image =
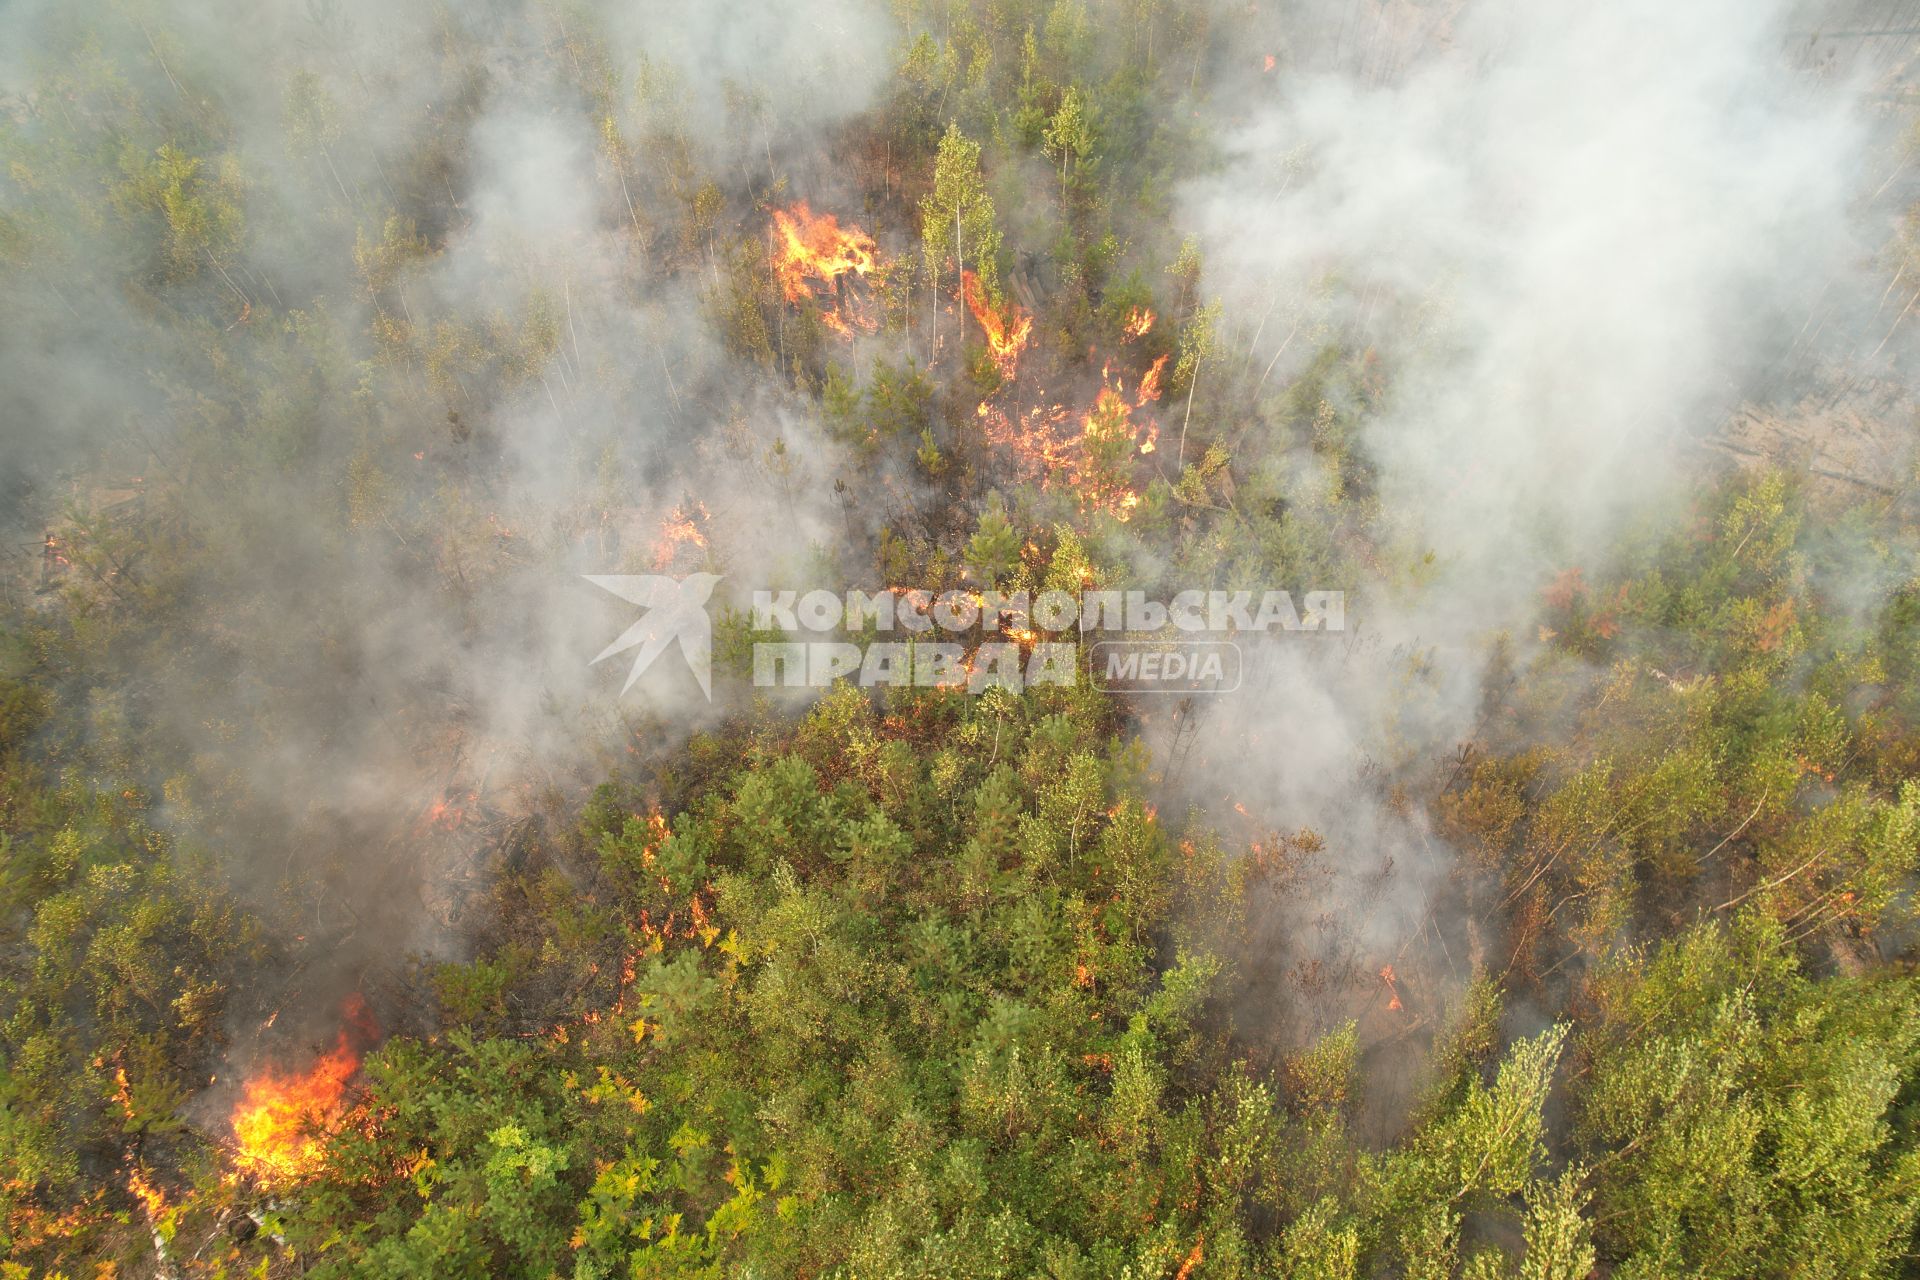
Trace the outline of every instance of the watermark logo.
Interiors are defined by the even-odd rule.
[[[712,624],[706,606],[722,576],[708,573],[695,573],[679,579],[658,575],[583,575],[591,582],[618,597],[645,609],[643,616],[593,659],[594,664],[631,648],[639,648],[621,693],[628,691],[672,642],[676,643],[706,697],[711,701]]]
[[[753,685],[757,688],[825,688],[843,680],[865,688],[902,687],[963,689],[976,695],[989,688],[1087,685],[1117,693],[1218,694],[1240,688],[1247,654],[1241,642],[1283,632],[1344,632],[1346,600],[1342,591],[1252,591],[1188,590],[1160,599],[1138,590],[1020,591],[884,589],[874,591],[754,590],[748,615]],[[702,573],[685,577],[588,575],[588,580],[648,611],[593,661],[638,648],[623,694],[670,644],[676,642],[711,701],[711,623],[706,606],[720,577]]]
[[[1096,687],[1109,692],[1194,694],[1231,692],[1239,688],[1243,677],[1243,658],[1240,646],[1232,641],[1102,640],[1090,646],[1088,672]]]

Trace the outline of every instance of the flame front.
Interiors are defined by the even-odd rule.
[[[151,1180],[145,1168],[137,1163],[130,1163],[126,1173],[126,1179],[130,1192],[138,1199],[151,1223],[156,1223],[165,1217],[169,1209],[165,1196]]]
[[[1005,318],[994,311],[977,276],[973,272],[962,272],[963,292],[967,306],[984,332],[992,356],[1004,377],[1011,379],[1020,353],[1031,338],[1033,318],[1016,304]]]
[[[303,1073],[282,1073],[269,1068],[247,1082],[231,1119],[237,1146],[235,1163],[239,1170],[265,1182],[295,1181],[316,1171],[323,1161],[325,1136],[336,1126],[346,1110],[346,1086],[360,1064],[346,1032],[341,1031],[335,1048]]]
[[[1148,403],[1159,399],[1162,393],[1161,380],[1168,357],[1162,354],[1152,365],[1143,376],[1138,389],[1135,402],[1135,407],[1143,407]]]
[[[1159,427],[1151,417],[1136,421],[1134,413],[1161,396],[1159,380],[1166,361],[1163,355],[1147,370],[1131,397],[1108,365],[1093,407],[1078,416],[1061,404],[1014,413],[991,399],[981,402],[976,410],[985,440],[1006,451],[1021,475],[1047,488],[1063,488],[1073,493],[1084,512],[1103,512],[1125,523],[1143,499],[1134,487],[1135,464],[1155,451]]]
[[[845,276],[865,277],[878,265],[878,247],[875,241],[857,226],[841,227],[834,214],[814,214],[803,200],[788,210],[773,210],[775,237],[773,268],[786,300],[791,304],[829,298],[831,303],[821,315],[828,325],[843,334],[850,334],[855,327],[870,330],[875,327],[872,318],[845,298],[840,281]]]
[[[710,518],[705,503],[689,500],[676,507],[662,522],[659,535],[653,547],[653,566],[656,572],[664,572],[672,566],[683,545],[703,549],[707,547],[707,539],[700,526]]]

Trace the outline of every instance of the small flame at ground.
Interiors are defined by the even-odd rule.
[[[447,831],[457,831],[466,824],[469,807],[477,802],[477,794],[470,792],[463,797],[455,797],[450,790],[439,799],[433,802],[422,816],[422,826]],[[278,1014],[277,1009],[264,1025],[270,1028]]]
[[[169,1207],[163,1193],[152,1183],[144,1168],[137,1164],[129,1164],[126,1175],[129,1190],[140,1202],[150,1221],[157,1221],[165,1217]]]
[[[1392,1011],[1402,1011],[1403,1007],[1398,991],[1396,974],[1392,965],[1388,964],[1380,970],[1379,976],[1385,984],[1390,997],[1388,1008]]]
[[[1155,314],[1150,308],[1136,307],[1130,311],[1122,330],[1124,336],[1130,340],[1145,336],[1151,329],[1155,320]]]
[[[1103,512],[1124,522],[1143,501],[1135,486],[1135,462],[1155,452],[1159,427],[1150,417],[1136,422],[1133,412],[1160,397],[1160,379],[1166,357],[1154,361],[1130,399],[1109,363],[1092,409],[1077,417],[1061,404],[1015,414],[991,400],[981,402],[976,410],[986,441],[1007,451],[1021,473],[1046,487],[1070,489],[1085,512]]]

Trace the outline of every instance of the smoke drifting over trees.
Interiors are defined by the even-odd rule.
[[[1914,593],[1914,38],[1900,12],[1730,0],[1555,10],[1510,0],[712,5],[500,2],[469,6],[30,1],[0,12],[1,511],[11,551],[0,640],[0,1237],[18,1274],[632,1275],[1471,1276],[1907,1274],[1917,1216],[1912,881],[1920,847]],[[1235,634],[1246,678],[1232,694],[754,688],[753,590],[1346,592],[1346,631]],[[712,696],[671,661],[637,681],[595,656],[634,619],[586,575],[715,575]],[[1024,651],[1062,638],[1025,616],[1002,633]]]
[[[1860,110],[1858,80],[1813,78],[1782,55],[1787,7],[1692,5],[1684,15],[1620,5],[1574,15],[1489,3],[1446,15],[1400,5],[1364,17],[1364,65],[1356,71],[1328,35],[1303,39],[1290,60],[1294,81],[1227,125],[1220,167],[1183,188],[1182,222],[1198,229],[1208,268],[1202,287],[1223,296],[1247,338],[1229,355],[1258,412],[1314,382],[1331,333],[1363,345],[1388,384],[1384,394],[1335,387],[1318,409],[1354,436],[1351,452],[1286,447],[1268,412],[1244,428],[1289,499],[1308,504],[1360,487],[1375,539],[1422,558],[1414,574],[1366,583],[1368,606],[1355,610],[1365,641],[1328,652],[1288,644],[1269,657],[1265,690],[1197,708],[1198,724],[1177,724],[1197,800],[1218,812],[1239,796],[1271,797],[1261,818],[1312,827],[1354,853],[1308,904],[1307,918],[1333,911],[1367,946],[1342,936],[1321,958],[1346,957],[1358,982],[1374,981],[1374,954],[1426,929],[1459,866],[1427,810],[1365,780],[1374,771],[1427,766],[1484,732],[1492,639],[1516,632],[1520,657],[1551,649],[1529,635],[1544,584],[1571,565],[1606,568],[1625,530],[1677,508],[1700,482],[1702,445],[1746,401],[1791,405],[1811,387],[1776,377],[1823,304],[1868,298],[1885,283],[1869,247],[1886,234],[1887,208],[1860,203],[1889,129]],[[1823,360],[1871,348],[1865,315],[1846,309],[1818,338]],[[1905,466],[1904,447],[1872,461]]]
[[[698,7],[656,18],[673,37],[649,44],[641,76],[620,14],[422,14],[334,5],[92,15],[55,6],[13,14],[20,162],[11,207],[20,257],[6,376],[21,398],[6,440],[27,539],[67,501],[89,508],[97,488],[142,487],[145,517],[184,549],[165,586],[135,574],[121,592],[169,589],[174,615],[138,697],[171,744],[261,811],[248,856],[267,878],[325,851],[350,863],[341,893],[386,897],[393,836],[449,791],[603,771],[624,727],[598,673],[584,666],[612,615],[577,576],[652,554],[653,523],[688,490],[704,494],[747,563],[783,539],[743,512],[777,492],[764,451],[788,440],[785,513],[806,535],[830,535],[822,478],[832,456],[805,404],[725,351],[703,316],[703,268],[718,270],[713,243],[679,244],[669,222],[681,201],[728,211],[717,186],[688,188],[699,165],[764,167],[776,134],[789,149],[867,103],[885,47],[871,13],[822,14],[778,59],[762,57]],[[616,51],[632,92],[598,105],[589,65]],[[33,81],[33,61],[78,49],[79,65],[52,87]],[[405,945],[440,947],[417,903],[397,922]],[[135,95],[150,107],[138,116],[92,118]],[[658,135],[676,145],[642,160],[634,148]]]

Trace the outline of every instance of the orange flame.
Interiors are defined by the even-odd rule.
[[[422,816],[421,827],[450,831],[459,830],[466,824],[469,806],[477,803],[477,793],[469,792],[463,797],[455,798],[450,791],[431,804]],[[277,1009],[264,1025],[270,1028],[278,1015]]]
[[[835,300],[822,315],[828,326],[847,336],[855,326],[871,331],[876,325],[863,311],[838,304],[845,302],[839,281],[845,275],[864,276],[872,272],[878,263],[877,242],[856,226],[842,228],[833,214],[814,215],[804,200],[788,210],[774,210],[775,241],[773,267],[787,302],[799,303],[830,296]]]
[[[1160,398],[1167,356],[1153,360],[1130,395],[1126,388],[1127,374],[1115,375],[1113,359],[1106,362],[1092,408],[1080,414],[1062,404],[1019,410],[1004,401],[1012,397],[991,396],[976,407],[984,438],[992,445],[1005,449],[1020,472],[1046,489],[1070,490],[1084,512],[1103,512],[1124,523],[1143,502],[1136,485],[1139,461],[1156,451],[1159,426],[1152,418],[1134,413]],[[995,310],[974,273],[961,273],[964,299],[984,332],[992,356],[1001,373],[1003,386],[1012,380],[1020,353],[1032,342],[1033,317],[1015,304],[1003,315]],[[1128,315],[1126,331],[1130,337],[1149,332],[1155,316],[1148,308],[1134,308]],[[1046,391],[1033,392],[1036,402]]]
[[[335,1126],[344,1110],[345,1086],[360,1064],[343,1031],[334,1050],[320,1058],[307,1072],[282,1074],[270,1069],[246,1083],[243,1099],[233,1114],[232,1125],[237,1143],[236,1164],[244,1171],[264,1181],[284,1182],[298,1179],[315,1171],[323,1159],[325,1134]]]
[[[1118,381],[1101,386],[1092,409],[1076,417],[1065,407],[1033,408],[1018,417],[991,400],[980,403],[976,411],[988,443],[1006,449],[1021,472],[1047,488],[1070,489],[1085,512],[1103,511],[1124,523],[1143,500],[1133,486],[1135,461],[1155,452],[1159,428],[1153,420],[1135,421],[1134,410],[1158,395],[1158,377],[1163,361],[1150,368],[1132,401]]]
[[[1143,377],[1137,391],[1135,403],[1137,407],[1142,407],[1148,403],[1159,399],[1162,393],[1161,379],[1168,356],[1162,355],[1156,360]]]
[[[1151,448],[1142,448],[1137,425],[1131,419],[1131,407],[1122,394],[1109,385],[1101,388],[1094,409],[1084,417],[1081,441],[1083,463],[1071,479],[1085,509],[1103,509],[1124,522],[1141,499],[1128,485],[1132,457]]]
[[[140,1201],[149,1220],[154,1223],[164,1218],[168,1211],[168,1205],[165,1196],[149,1179],[144,1168],[137,1164],[130,1164],[126,1173],[127,1184],[133,1195]]]
[[[1011,379],[1020,353],[1031,338],[1033,317],[1015,304],[1004,318],[994,311],[977,276],[973,272],[962,271],[963,294],[969,310],[982,327],[991,353],[1003,376]]]
[[[323,1162],[325,1137],[338,1126],[347,1109],[346,1086],[360,1066],[360,1056],[347,1029],[340,1030],[334,1049],[318,1058],[305,1072],[282,1072],[269,1066],[243,1085],[243,1096],[230,1117],[236,1143],[235,1167],[262,1182],[282,1183],[299,1180],[317,1171]],[[363,1001],[356,995],[347,1002],[347,1018],[363,1033],[372,1029]]]
[[[710,518],[708,510],[702,502],[692,501],[677,506],[662,523],[660,536],[653,546],[654,570],[662,571],[670,567],[682,546],[690,545],[703,550],[707,545],[707,540],[699,525]]]
[[[1397,988],[1397,979],[1393,966],[1389,964],[1382,968],[1379,974],[1386,986],[1390,997],[1388,1008],[1392,1011],[1403,1011],[1403,1006]]]

